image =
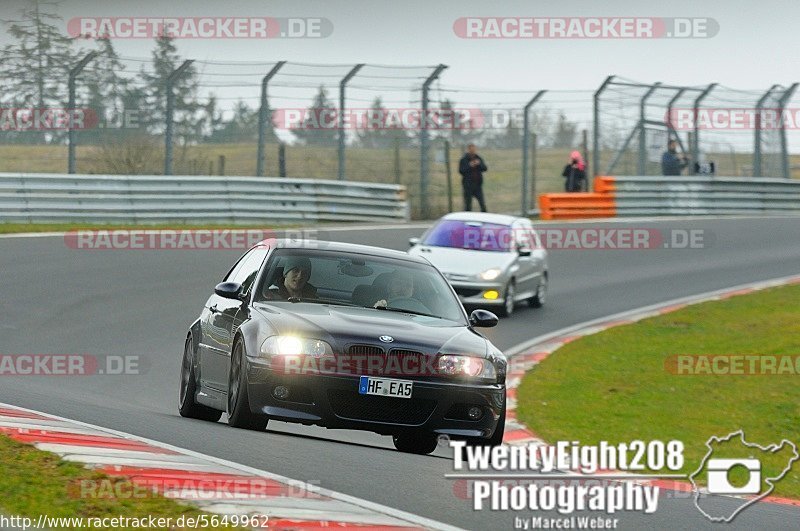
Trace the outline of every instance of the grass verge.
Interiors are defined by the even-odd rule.
[[[708,450],[704,443],[713,435],[722,436],[743,428],[748,442],[764,446],[786,439],[800,446],[800,310],[800,286],[787,286],[695,305],[667,314],[581,338],[563,346],[526,375],[518,390],[518,417],[548,442],[580,440],[583,444],[594,444],[602,440],[617,443],[635,440],[680,440],[685,444],[683,473],[690,474],[695,471]],[[711,374],[702,369],[691,375],[676,375],[675,355],[723,355],[794,356],[793,368],[782,370],[783,374],[740,375]],[[762,460],[762,478],[779,475],[791,453],[784,451],[767,455],[743,448],[735,442],[720,449],[720,457],[756,457]],[[778,483],[773,495],[800,499],[800,462],[796,462],[788,474]],[[746,475],[740,469],[731,477],[734,485]],[[697,477],[704,484],[706,470]]]
[[[115,485],[113,492],[130,492],[137,490],[125,479],[115,478],[84,468],[81,464],[64,461],[54,454],[38,450],[34,446],[17,442],[4,435],[0,436],[0,511],[7,515],[16,515],[32,518],[35,523],[40,515],[52,517],[146,517],[150,515],[157,517],[171,517],[175,523],[180,516],[195,517],[207,513],[154,494],[135,498],[99,497],[81,497],[78,485],[83,481],[103,481]],[[229,527],[217,526],[206,529],[233,529]],[[117,529],[129,529],[124,526]]]

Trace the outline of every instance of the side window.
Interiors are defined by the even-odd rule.
[[[256,249],[253,249],[244,254],[237,262],[229,271],[223,279],[223,282],[232,282],[234,278],[240,270],[247,259]]]
[[[242,293],[247,292],[251,286],[269,250],[264,247],[259,247],[251,251],[242,261],[241,267],[234,271],[230,281],[242,284]]]

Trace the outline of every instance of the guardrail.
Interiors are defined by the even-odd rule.
[[[409,209],[405,187],[399,185],[306,179],[238,177],[178,176],[30,174],[0,173],[0,222],[80,222],[137,224],[160,223],[202,224],[217,223],[245,224],[262,223],[312,223],[330,221],[408,221]]]
[[[576,219],[588,217],[600,217],[604,212],[609,216],[676,216],[762,214],[766,215],[787,214],[800,214],[800,181],[776,178],[688,177],[665,177],[643,176],[608,177],[603,176],[595,179],[594,187],[595,193],[542,194],[539,199],[542,219]],[[597,208],[600,204],[605,205],[603,211]]]

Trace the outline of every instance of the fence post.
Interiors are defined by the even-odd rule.
[[[428,183],[428,153],[429,149],[428,128],[428,118],[429,90],[430,86],[447,66],[440,63],[422,85],[422,111],[420,135],[420,213],[422,219],[428,219],[429,215],[429,210],[427,193]]]
[[[660,87],[661,83],[657,82],[651,86],[641,98],[639,108],[639,141],[637,167],[637,174],[642,176],[646,175],[647,150],[646,147],[646,130],[645,126],[646,120],[646,103],[648,98]]]
[[[339,101],[338,132],[338,180],[345,180],[345,142],[346,138],[345,133],[345,92],[346,84],[356,75],[359,70],[365,66],[364,64],[357,64],[352,68],[340,82],[339,87]]]
[[[754,135],[753,173],[753,176],[761,177],[763,175],[762,164],[761,137],[762,122],[761,119],[761,111],[766,100],[779,85],[774,83],[759,99],[756,104],[755,128]]]
[[[523,122],[522,145],[522,187],[521,210],[521,216],[526,217],[530,207],[530,185],[529,162],[528,158],[529,154],[529,137],[530,133],[529,116],[529,112],[532,107],[546,92],[545,90],[539,90],[536,94],[523,108]]]
[[[447,190],[448,212],[453,212],[452,184],[451,160],[450,157],[450,145],[449,140],[445,139],[444,142],[444,158],[446,170]]]
[[[166,117],[165,148],[164,175],[172,175],[173,157],[173,148],[172,144],[173,128],[174,97],[173,88],[173,83],[193,62],[193,60],[186,60],[176,69],[169,75],[166,81]]]
[[[74,128],[74,123],[76,99],[76,79],[78,75],[92,59],[99,54],[93,51],[88,54],[74,67],[69,71],[68,78],[68,118],[67,122],[68,128],[68,173],[73,175],[76,171],[76,158],[75,154],[76,150],[76,138]]]
[[[400,146],[400,139],[395,137],[394,142],[394,180],[396,184],[401,184],[401,175],[402,171],[401,169]]]
[[[784,92],[779,101],[779,117],[781,141],[781,153],[782,171],[784,179],[789,179],[791,176],[791,170],[789,162],[787,140],[786,135],[785,122],[783,118],[783,112],[786,104],[791,98],[798,86],[798,83],[794,83]]]
[[[538,138],[536,132],[530,134],[530,142],[531,146],[530,153],[531,189],[531,194],[535,199],[537,196],[537,150]],[[538,202],[533,207],[538,210]]]
[[[601,94],[613,80],[616,75],[609,75],[604,81],[595,93],[593,100],[593,151],[592,170],[595,176],[599,175],[600,159],[599,132],[599,103]]]
[[[699,164],[699,123],[698,125],[699,107],[701,102],[717,85],[717,83],[711,83],[702,91],[694,101],[693,116],[694,116],[692,144],[692,164]]]
[[[267,87],[270,80],[276,75],[278,71],[287,61],[278,61],[265,76],[262,80],[259,114],[258,134],[257,157],[256,176],[260,177],[264,176],[265,158],[265,147],[266,125],[268,118],[268,106]]]
[[[589,182],[594,180],[589,178],[589,175],[591,175],[591,168],[587,166],[589,165],[588,131],[585,129],[583,129],[582,134],[582,144],[583,158],[585,166],[586,166],[585,171],[586,178],[583,185],[587,188],[584,191],[588,192],[591,188],[594,185]]]
[[[286,163],[285,144],[282,142],[280,142],[278,148],[278,158],[279,172],[279,176],[285,178],[287,174],[286,169]]]

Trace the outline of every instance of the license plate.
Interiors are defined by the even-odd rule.
[[[359,393],[363,395],[376,395],[403,398],[410,398],[412,393],[413,382],[392,379],[368,377],[369,376],[361,376],[359,384]]]

